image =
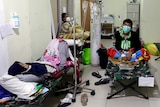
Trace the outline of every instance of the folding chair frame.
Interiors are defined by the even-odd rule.
[[[149,99],[149,97],[140,92],[133,87],[133,85],[137,83],[136,80],[128,84],[127,85],[118,80],[117,81],[123,88],[119,90],[107,97],[107,99],[110,99],[114,96],[127,89],[130,88],[137,93],[146,99]]]
[[[107,75],[112,79],[115,81],[117,81],[122,87],[123,88],[119,90],[108,96],[107,99],[111,99],[114,96],[127,89],[130,88],[137,93],[143,97],[143,98],[148,99],[149,99],[149,97],[140,92],[133,87],[133,85],[137,83],[138,80],[137,79],[138,77],[143,76],[147,76],[145,75],[151,76],[151,74],[149,70],[148,62],[144,62],[140,65],[137,67],[135,66],[133,70],[122,70],[118,67],[120,66],[116,64],[113,64],[110,60],[109,62],[106,69],[106,74],[104,75]],[[135,79],[137,80],[132,81],[131,83],[125,84],[120,80],[128,80],[126,79],[131,80]],[[130,74],[127,74],[128,73]]]

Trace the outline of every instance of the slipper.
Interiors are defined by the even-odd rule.
[[[97,82],[95,82],[95,86],[96,85],[106,84],[109,83],[110,79],[108,78],[104,78],[106,79],[101,79]]]
[[[97,72],[92,72],[92,76],[94,76],[98,78],[99,78],[103,77],[99,74],[98,70]]]
[[[72,104],[70,103],[62,103],[64,104],[59,104],[58,107],[66,107]]]

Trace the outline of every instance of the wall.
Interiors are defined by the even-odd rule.
[[[28,0],[29,2],[29,26],[30,34],[29,34],[31,42],[31,60],[35,61],[36,60],[42,55],[50,40],[51,40],[51,36],[50,25],[51,27],[49,8],[50,8],[49,5],[49,0]],[[38,2],[38,6],[37,4]]]
[[[114,26],[121,26],[121,25],[123,21],[126,17],[127,2],[131,1],[129,0],[103,0],[104,6],[103,11],[104,9],[104,14],[110,14],[114,16]],[[137,0],[137,3],[139,3],[139,0]],[[120,17],[121,18],[118,17],[119,15]]]
[[[9,65],[8,60],[8,49],[7,40],[6,39],[2,39],[0,34],[0,76],[1,76],[6,73],[7,70]],[[3,1],[4,0],[0,0],[0,26],[5,24],[4,10]]]
[[[6,23],[9,23],[11,18],[11,13],[16,11],[19,16],[20,20],[20,28],[18,29],[13,30],[13,35],[7,37],[6,39],[8,43],[8,61],[10,66],[14,61],[18,60],[19,61],[26,62],[33,61],[40,57],[43,53],[42,53],[47,46],[50,40],[51,40],[50,27],[49,5],[49,0],[13,0],[15,1],[8,0],[4,0],[5,17]]]
[[[160,40],[160,29],[159,31],[160,26],[159,22],[160,18],[159,6],[160,2],[159,0],[149,1],[151,0],[147,1],[149,0],[141,0],[141,13],[140,24],[141,24],[140,28],[142,29],[140,29],[141,33],[140,31],[141,37],[145,40],[143,41],[150,42],[158,42],[159,44]]]
[[[110,14],[114,16],[114,26],[120,26],[122,23],[123,19],[125,19],[126,15],[126,5],[128,1],[129,0],[103,0],[104,5],[103,10],[104,12],[102,13],[106,14]],[[120,16],[120,19],[117,17]]]
[[[19,1],[19,0],[12,1],[8,0],[4,0],[4,4],[5,14],[6,23],[10,23],[11,16],[13,12],[15,12],[19,15],[20,23],[20,28],[18,29],[13,30],[13,35],[9,36],[10,37],[4,38],[8,40],[8,44],[9,58],[9,62],[11,63],[16,60],[22,61],[26,61],[31,60],[31,50],[30,37],[29,20],[29,12],[28,1],[24,0]]]
[[[76,20],[76,21],[80,26],[81,24],[81,6],[80,8],[81,4],[80,0],[75,0],[74,2],[74,6],[75,10],[74,8],[74,13]]]

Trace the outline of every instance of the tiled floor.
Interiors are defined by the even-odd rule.
[[[156,61],[154,59],[157,57],[155,56],[151,56],[151,60],[149,61],[150,67],[150,69],[155,78],[155,87],[153,88],[145,88],[139,89],[149,96],[149,98],[148,100],[143,98],[137,97],[135,92],[134,94],[136,95],[131,96],[124,96],[124,93],[132,93],[131,89],[126,92],[121,93],[120,97],[110,99],[106,99],[106,98],[111,91],[110,84],[110,83],[108,84],[95,86],[94,83],[98,81],[99,81],[99,79],[92,76],[91,73],[95,71],[99,71],[99,72],[102,76],[102,78],[106,78],[105,74],[105,70],[101,69],[98,65],[97,67],[89,65],[82,65],[81,68],[83,69],[83,73],[82,75],[83,81],[87,80],[88,78],[90,81],[90,85],[87,87],[94,89],[95,89],[96,94],[93,96],[89,94],[91,93],[85,92],[80,93],[82,94],[77,94],[76,98],[76,102],[74,102],[70,105],[67,107],[83,107],[81,103],[81,95],[85,93],[88,95],[88,102],[86,107],[126,107],[160,107],[160,94],[159,90],[160,82],[160,68],[159,70],[160,63],[160,59]],[[60,99],[63,99],[66,94],[65,94],[58,96],[54,96],[52,93],[46,100],[44,105],[42,106],[47,107],[57,107],[60,101]],[[102,39],[101,41],[105,47],[106,47],[110,46],[113,42],[113,40],[109,39]]]

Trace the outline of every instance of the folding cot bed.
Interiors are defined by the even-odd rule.
[[[140,63],[136,64],[130,64],[120,63],[115,63],[119,61],[115,61],[115,59],[110,58],[108,58],[110,59],[106,68],[106,72],[105,74],[110,77],[110,78],[113,82],[111,87],[115,88],[114,86],[115,82],[120,84],[121,88],[122,89],[117,89],[117,91],[111,92],[107,97],[107,99],[110,99],[115,96],[119,94],[123,91],[125,91],[125,90],[130,88],[131,89],[135,92],[138,93],[139,96],[144,98],[146,99],[150,98],[149,97],[136,89],[134,85],[137,84],[138,86],[138,78],[141,77],[153,77],[150,71],[150,70],[149,66],[148,61],[144,61],[144,60],[138,62]]]
[[[61,80],[62,76],[63,75],[59,75],[59,77],[55,78],[51,77],[47,78],[43,84],[40,84],[36,85],[41,87],[36,91],[36,92],[31,95],[29,99],[17,98],[16,94],[15,96],[14,94],[11,99],[7,101],[0,104],[0,107],[41,107],[43,103],[46,98],[54,89],[60,80]],[[45,89],[49,89],[45,92],[43,93],[41,92]]]
[[[64,40],[60,39],[52,39],[52,40],[47,47],[42,56],[38,61],[34,61],[37,62],[41,62],[46,61],[48,62],[56,68],[57,66],[57,71],[50,73],[50,72],[45,74],[45,80],[44,78],[43,82],[37,83],[31,82],[21,81],[15,76],[13,76],[8,74],[0,77],[0,85],[8,92],[12,94],[10,97],[8,97],[0,99],[0,107],[38,107],[42,106],[43,103],[47,96],[52,92],[58,92],[55,87],[59,84],[63,77],[68,72],[70,68],[74,68],[75,72],[77,78],[74,78],[74,80],[77,79],[77,84],[72,84],[71,88],[63,89],[59,91],[61,91],[74,90],[74,87],[79,88],[82,84],[86,83],[86,85],[89,85],[89,80],[82,82],[80,79],[80,70],[79,63],[77,63],[75,64],[73,60],[74,60],[71,52],[68,48],[68,44]],[[91,89],[83,87],[82,89],[86,89],[92,92],[91,93],[93,96],[95,93],[93,89]],[[55,54],[56,55],[57,53],[60,57],[56,59]],[[24,86],[22,85],[18,85],[18,83],[23,84],[24,84]],[[73,101],[75,101],[75,97],[74,95]],[[15,86],[14,86],[13,86],[14,82],[16,83]],[[65,46],[68,49],[64,49]],[[58,52],[54,50],[59,50],[59,52]],[[19,87],[21,89],[19,89],[15,87]],[[24,92],[24,94],[23,94],[19,92]],[[68,59],[67,61],[68,57],[70,57],[69,60]],[[14,91],[13,87],[16,89]],[[31,90],[29,93],[28,90]],[[57,42],[61,42],[61,44],[59,43]],[[26,84],[28,85],[25,86],[25,83]],[[60,61],[58,60],[57,59],[60,59]],[[31,86],[32,88],[29,87]],[[63,40],[63,44],[62,42]],[[18,96],[17,94],[18,92]]]

